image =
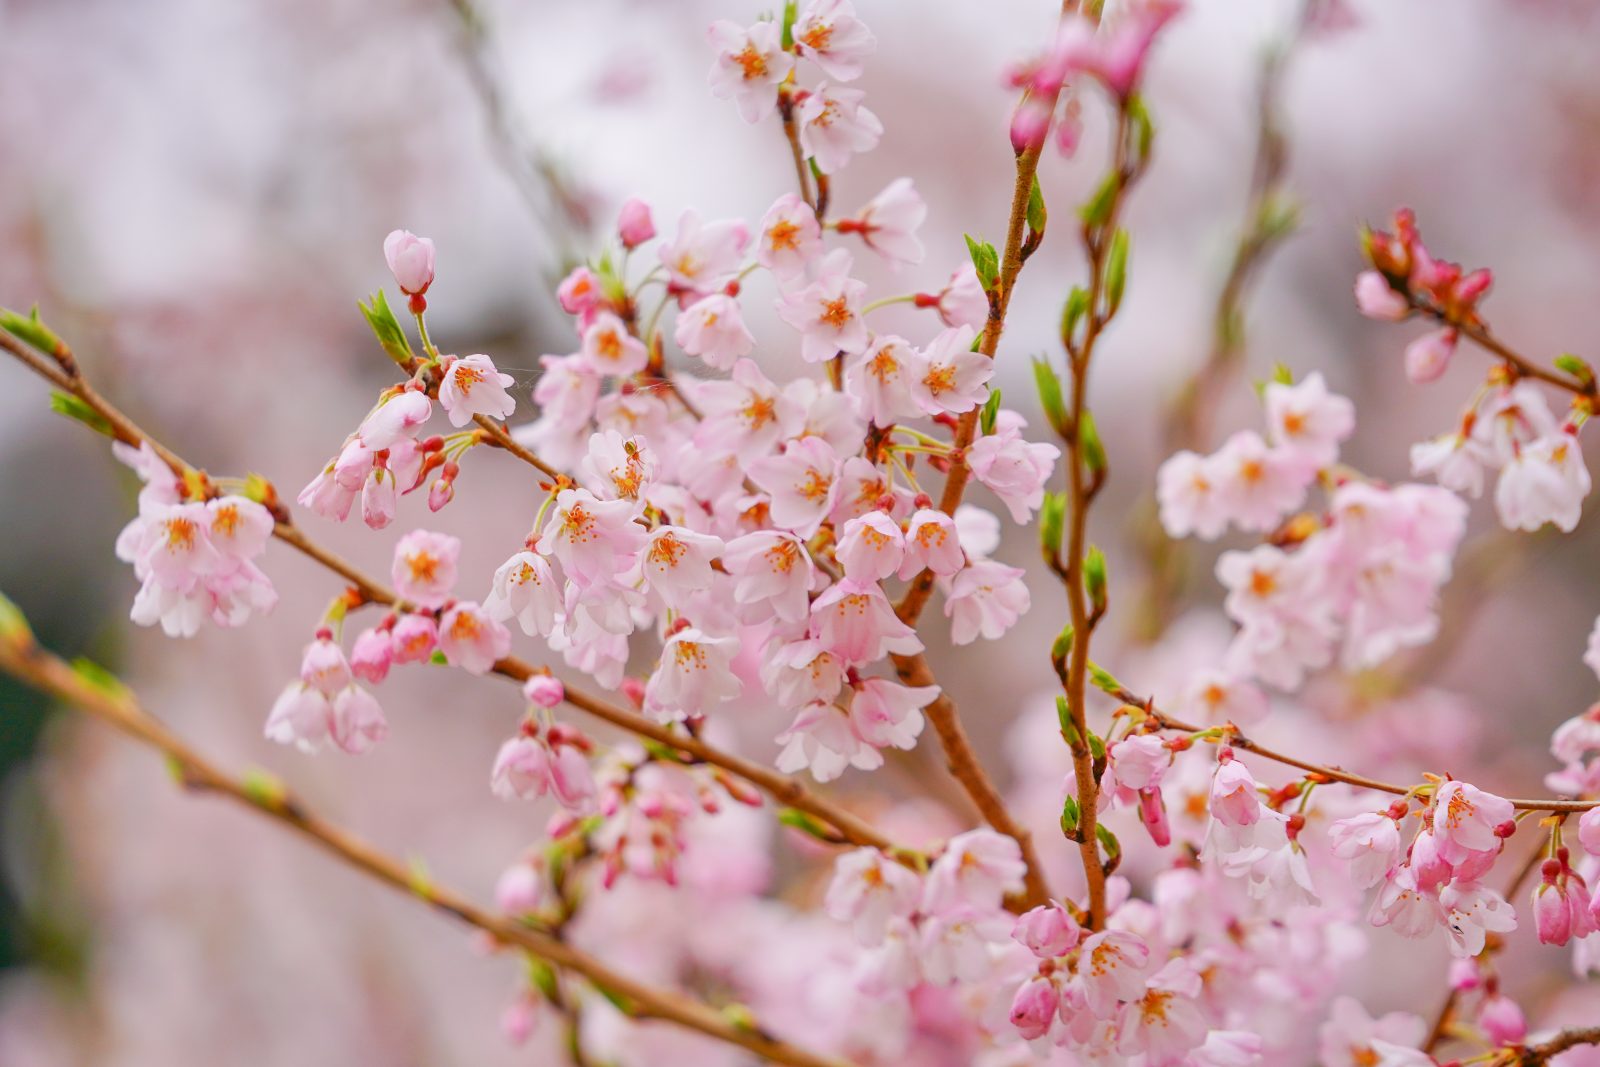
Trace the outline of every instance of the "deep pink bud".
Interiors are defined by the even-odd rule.
[[[1139,791],[1139,817],[1154,843],[1159,847],[1165,847],[1171,843],[1171,830],[1163,795],[1159,787],[1149,787]]]
[[[1051,982],[1043,976],[1036,976],[1020,987],[1014,998],[1010,1013],[1010,1020],[1024,1039],[1035,1040],[1047,1034],[1058,1010],[1059,996]]]
[[[1053,111],[1031,96],[1021,102],[1014,113],[1010,128],[1010,137],[1013,149],[1019,153],[1042,144],[1048,132]]]
[[[1533,908],[1538,939],[1541,943],[1561,946],[1566,944],[1570,938],[1572,930],[1571,910],[1564,891],[1551,881],[1546,881],[1536,888],[1534,895]]]
[[[393,639],[390,631],[373,628],[364,631],[355,639],[350,656],[350,667],[355,676],[374,684],[382,682],[386,676],[394,657]]]
[[[529,702],[537,707],[550,708],[558,706],[565,698],[564,685],[557,679],[547,674],[537,674],[532,676],[524,683],[523,690],[524,695]]]
[[[1039,958],[1053,959],[1064,955],[1078,943],[1082,931],[1073,917],[1059,902],[1052,901],[1020,915],[1013,928],[1013,939],[1027,947]]]
[[[630,250],[651,239],[656,233],[649,205],[637,198],[631,198],[621,206],[617,223],[619,236],[625,248]]]
[[[1521,1044],[1527,1036],[1527,1021],[1520,1007],[1508,997],[1498,993],[1484,998],[1478,1010],[1477,1022],[1493,1045],[1510,1045]]]

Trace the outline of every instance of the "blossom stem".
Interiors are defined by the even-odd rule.
[[[490,913],[454,891],[421,878],[405,864],[310,811],[274,781],[229,776],[142,708],[124,687],[96,683],[54,655],[16,637],[0,641],[0,670],[101,720],[165,755],[177,779],[188,789],[222,795],[294,829],[352,867],[397,890],[413,895],[440,911],[588,981],[612,996],[633,1017],[666,1020],[747,1050],[765,1059],[798,1067],[840,1067],[840,1062],[778,1040],[756,1027],[739,1026],[705,1004],[671,990],[655,988],[636,981],[548,933]]]
[[[785,135],[789,143],[802,199],[815,210],[817,206],[817,201],[811,185],[809,168],[804,151],[800,143],[798,127],[795,117],[791,78],[779,86],[777,109]]]
[[[863,306],[861,310],[862,315],[884,307],[902,303],[911,303],[916,301],[918,295],[914,293],[881,298],[870,302]]]

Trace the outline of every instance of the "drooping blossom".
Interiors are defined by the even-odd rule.
[[[511,375],[499,373],[487,355],[475,354],[452,360],[446,369],[438,390],[439,400],[453,426],[460,427],[471,421],[476,414],[499,419],[508,418],[515,409],[515,401],[506,390],[516,381]]]

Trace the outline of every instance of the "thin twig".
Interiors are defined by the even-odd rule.
[[[185,787],[225,796],[293,828],[348,865],[510,945],[514,945],[562,969],[578,974],[623,1002],[634,1017],[669,1021],[737,1046],[772,1061],[797,1067],[840,1067],[840,1062],[785,1043],[753,1026],[735,1024],[710,1007],[674,991],[653,988],[617,972],[599,960],[538,929],[487,912],[450,889],[436,885],[349,832],[317,816],[273,782],[236,779],[216,767],[139,706],[129,691],[93,682],[60,659],[14,634],[0,637],[0,670],[93,716],[165,754]]]

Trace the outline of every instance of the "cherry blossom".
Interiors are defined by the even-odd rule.
[[[465,426],[476,414],[502,419],[508,418],[515,409],[515,401],[505,390],[516,382],[512,376],[498,372],[488,355],[475,354],[453,360],[449,363],[439,387],[439,400],[453,426]]]
[[[860,91],[821,84],[805,96],[797,108],[802,146],[823,173],[832,174],[842,169],[854,155],[874,148],[883,132],[883,126],[875,114],[860,104],[865,94]]]
[[[712,91],[718,98],[734,98],[742,118],[749,123],[760,122],[772,113],[777,101],[776,87],[790,72],[794,64],[793,56],[781,48],[778,24],[768,21],[758,22],[745,29],[730,21],[720,19],[709,27],[708,38],[717,55],[709,75]]]
[[[850,277],[851,259],[848,252],[837,248],[821,260],[817,267],[815,281],[782,296],[777,304],[778,316],[801,333],[801,356],[805,361],[815,363],[830,359],[840,353],[857,354],[866,348],[869,338],[867,327],[861,317],[862,297],[866,290],[865,284]]]

